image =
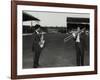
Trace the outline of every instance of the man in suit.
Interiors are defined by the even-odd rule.
[[[33,67],[36,68],[39,66],[39,59],[41,51],[42,48],[40,47],[41,41],[40,27],[40,25],[38,24],[35,25],[35,30],[32,36],[33,42],[32,46],[32,50],[35,54],[34,53],[34,58]]]
[[[78,26],[76,31],[72,33],[73,37],[74,37],[76,50],[76,62],[77,66],[83,66],[84,64],[84,40],[86,37],[84,35],[84,30],[82,31],[80,30],[80,26],[79,28]]]

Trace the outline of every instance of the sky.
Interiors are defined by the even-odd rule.
[[[35,11],[22,11],[37,18],[40,19],[39,23],[41,26],[45,26],[49,27],[47,26],[58,27],[66,27],[67,25],[67,17],[78,17],[85,18],[89,18],[89,14],[87,13],[71,13],[65,12],[67,13],[61,12],[45,12],[41,11],[43,12]],[[38,23],[39,22],[33,21],[25,21],[24,20],[23,25],[26,25],[31,26],[31,23],[34,27],[34,25]]]

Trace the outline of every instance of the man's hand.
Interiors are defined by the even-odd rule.
[[[74,38],[76,37],[76,33],[74,31],[72,34]]]
[[[39,42],[39,44],[41,48],[44,47],[45,40],[43,40]]]

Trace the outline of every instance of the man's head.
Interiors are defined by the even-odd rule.
[[[78,25],[77,30],[78,31],[80,31],[80,27]]]

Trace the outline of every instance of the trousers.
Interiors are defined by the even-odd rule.
[[[37,68],[39,65],[39,60],[41,52],[41,50],[34,51],[35,53],[33,59],[34,57],[33,61],[34,59],[33,66],[35,68]]]
[[[76,48],[76,62],[77,66],[83,66],[84,64],[84,49],[83,51],[82,46],[80,42],[76,42],[75,44]]]

